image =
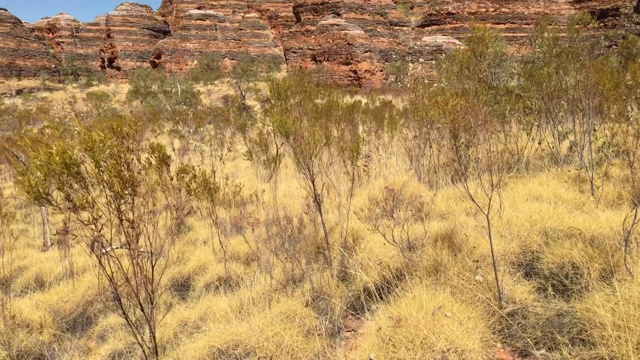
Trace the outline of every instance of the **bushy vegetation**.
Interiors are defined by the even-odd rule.
[[[325,84],[304,71],[268,78],[255,60],[243,59],[227,70],[216,57],[206,58],[185,78],[142,69],[131,73],[126,96],[105,86],[55,103],[36,94],[0,105],[0,357],[11,359],[53,358],[326,359],[491,359],[498,350],[534,358],[631,359],[640,355],[640,337],[637,229],[640,219],[640,114],[640,41],[632,35],[608,50],[584,30],[592,26],[587,18],[576,18],[563,36],[549,21],[540,21],[529,38],[530,52],[511,56],[503,39],[485,27],[473,26],[462,47],[436,63],[437,81],[414,80],[409,70],[397,63],[393,94],[348,92]]]

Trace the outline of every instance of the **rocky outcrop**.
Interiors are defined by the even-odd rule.
[[[77,74],[100,70],[96,64],[91,68],[92,63],[94,63],[96,50],[100,44],[102,35],[101,30],[91,26],[90,24],[84,24],[64,12],[54,16],[44,18],[30,25],[33,30],[35,37],[48,46],[55,59],[59,71],[63,74],[68,70],[78,71]]]
[[[38,40],[30,29],[21,20],[14,16],[6,9],[0,7],[0,77],[5,78],[16,77],[20,78],[27,77],[35,77],[44,74],[55,73],[57,62],[44,43]]]
[[[4,10],[0,15],[0,44],[9,50],[1,52],[0,60],[11,65],[3,67],[4,74],[17,71],[26,76],[37,73],[48,66],[65,65],[69,58],[85,63],[89,69],[106,72],[115,76],[126,76],[127,71],[140,65],[170,72],[186,70],[196,65],[199,59],[208,54],[215,54],[231,63],[244,57],[251,57],[290,69],[320,67],[336,82],[358,86],[377,86],[386,79],[388,66],[396,61],[413,63],[413,69],[427,73],[433,70],[433,60],[460,46],[472,22],[483,23],[501,32],[514,51],[527,46],[526,39],[538,17],[549,15],[565,20],[580,12],[589,13],[598,23],[597,30],[639,33],[640,26],[638,4],[629,0],[299,0],[163,0],[157,12],[145,5],[125,2],[112,12],[89,23],[81,23],[64,13],[46,18],[28,27]]]
[[[588,12],[600,22],[600,28],[632,30],[638,27],[631,16],[633,4],[628,4],[623,0],[583,0],[579,1],[557,0],[476,0],[472,1],[366,0],[280,0],[222,1],[164,0],[159,10],[177,36],[167,41],[173,51],[162,49],[163,61],[174,64],[173,68],[182,68],[176,64],[183,62],[185,67],[192,63],[202,47],[194,45],[194,35],[185,29],[191,29],[204,39],[208,27],[210,37],[215,32],[224,33],[229,27],[220,26],[220,22],[237,23],[232,17],[238,18],[247,13],[258,13],[267,24],[276,41],[280,46],[288,68],[321,66],[337,81],[358,86],[379,85],[386,77],[385,70],[389,64],[399,61],[417,64],[414,68],[429,73],[436,58],[461,45],[460,41],[468,32],[470,22],[480,22],[494,28],[504,36],[514,51],[526,45],[526,36],[540,16],[558,16],[565,20],[579,12]],[[216,18],[217,27],[209,20],[200,20],[201,27],[195,31],[194,15],[208,10],[224,16],[224,20]],[[229,45],[212,40],[214,51],[220,51]],[[228,54],[235,57],[236,51],[230,45]],[[245,47],[250,52],[254,51],[249,47]]]
[[[60,66],[80,66],[90,71],[106,71],[114,75],[122,73],[139,66],[149,66],[149,61],[152,57],[154,47],[161,40],[170,35],[169,25],[149,6],[132,3],[123,3],[113,11],[103,16],[98,16],[93,22],[81,23],[70,15],[62,13],[52,17],[45,18],[31,25],[36,38],[49,46]]]
[[[625,31],[635,31],[639,23],[632,16],[632,4],[623,0],[553,0],[549,1],[533,0],[528,1],[518,0],[480,0],[464,2],[460,1],[452,2],[442,6],[430,6],[422,2],[416,3],[413,13],[420,15],[414,20],[413,25],[422,32],[430,35],[445,34],[459,39],[464,37],[470,23],[479,23],[486,24],[500,32],[512,47],[520,47],[525,45],[526,36],[530,33],[537,19],[544,17],[552,17],[566,23],[570,17],[579,13],[590,13],[598,23],[600,29],[619,29]]]
[[[168,23],[158,16],[150,6],[133,3],[123,3],[103,18],[97,19],[101,23],[104,18],[104,37],[99,51],[100,59],[100,68],[104,70],[125,71],[141,66],[147,66],[152,58],[154,48],[158,42],[170,35],[170,29]]]
[[[232,61],[236,61],[246,56],[284,66],[285,60],[283,50],[277,41],[270,27],[261,14],[250,8],[248,2],[232,1],[218,1],[193,9],[189,7],[181,8],[183,12],[171,11],[171,16],[166,19],[172,24],[172,36],[159,42],[156,47],[152,61],[152,66],[159,67],[169,71],[179,71],[194,65],[205,54],[213,54]],[[172,17],[176,12],[180,14],[179,18]]]
[[[61,53],[65,51],[78,51],[71,49],[79,47],[79,33],[82,27],[82,23],[72,16],[65,13],[61,13],[51,17],[46,17],[31,25],[37,38],[49,43],[56,53]]]

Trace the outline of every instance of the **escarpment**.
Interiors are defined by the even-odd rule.
[[[527,46],[526,37],[540,17],[553,16],[565,24],[573,14],[588,13],[597,23],[593,33],[606,30],[615,34],[640,33],[639,6],[635,2],[619,0],[476,0],[472,1],[454,0],[441,1],[397,0],[164,0],[157,11],[146,5],[123,3],[111,12],[85,24],[66,14],[59,14],[31,24],[23,23],[6,10],[0,10],[0,77],[33,77],[44,71],[54,73],[68,66],[80,66],[86,71],[102,71],[113,77],[125,77],[128,71],[137,67],[148,67],[167,72],[180,72],[190,69],[205,55],[212,54],[231,63],[248,57],[288,69],[322,67],[324,73],[337,83],[356,86],[378,86],[387,79],[389,66],[397,62],[411,63],[414,71],[433,72],[433,60],[459,46],[472,23],[482,23],[500,32],[514,51]]]
[[[136,67],[147,65],[152,56],[155,45],[160,41],[170,35],[170,29],[168,24],[156,14],[150,6],[131,3],[123,3],[104,17],[104,34],[99,52],[101,69],[116,70],[114,71],[130,70]]]
[[[19,19],[13,15],[6,9],[0,7],[0,77],[4,78],[19,77],[34,77],[55,72],[57,62],[45,43],[36,38],[31,30]]]

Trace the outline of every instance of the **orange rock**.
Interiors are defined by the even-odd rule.
[[[495,356],[495,360],[516,360],[517,358],[513,356],[512,357],[511,350],[509,347],[504,347],[500,345],[496,347]]]
[[[290,69],[322,66],[331,80],[341,84],[353,86],[378,86],[388,78],[386,71],[389,64],[400,61],[412,63],[414,71],[429,75],[433,73],[433,60],[461,46],[460,42],[468,32],[468,24],[472,21],[484,23],[500,32],[510,44],[510,51],[515,54],[527,46],[526,37],[537,18],[544,15],[569,16],[579,12],[588,12],[600,22],[600,29],[638,32],[639,24],[633,20],[634,4],[626,0],[481,0],[471,1],[455,0],[439,2],[414,0],[163,0],[157,12],[145,4],[124,3],[108,14],[88,23],[81,23],[64,13],[46,18],[32,25],[25,24],[5,10],[0,10],[0,77],[19,76],[37,76],[42,70],[54,72],[71,57],[83,62],[90,69],[112,72],[120,76],[126,76],[126,71],[139,66],[151,67],[167,71],[185,71],[194,66],[203,54],[214,53],[230,62],[249,55]]]
[[[0,7],[0,77],[4,78],[15,77],[37,77],[42,73],[55,74],[57,64],[56,60],[49,51],[45,42],[35,37],[31,29],[26,26],[22,21],[13,15],[6,9]]]

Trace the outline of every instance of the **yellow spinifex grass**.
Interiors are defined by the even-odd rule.
[[[510,175],[501,190],[500,207],[492,216],[500,279],[504,286],[507,307],[501,310],[496,302],[490,253],[484,220],[459,187],[443,182],[436,191],[419,182],[411,171],[400,139],[385,135],[367,145],[367,171],[355,188],[346,240],[341,239],[346,211],[347,178],[336,164],[326,188],[326,216],[333,254],[342,267],[334,280],[322,260],[324,248],[302,179],[286,156],[275,184],[269,184],[243,156],[244,144],[238,138],[220,170],[257,201],[249,207],[255,228],[229,239],[226,272],[220,247],[205,218],[197,211],[191,212],[186,229],[171,245],[171,264],[164,277],[164,295],[170,299],[159,324],[158,338],[165,359],[492,359],[500,341],[520,350],[525,358],[629,359],[640,358],[640,281],[625,274],[621,251],[621,224],[628,207],[625,191],[629,181],[621,169],[613,165],[598,192],[598,202],[590,197],[588,178],[572,167]],[[10,314],[0,325],[0,359],[11,357],[6,344],[9,339],[16,358],[131,359],[140,355],[123,321],[104,305],[111,292],[98,281],[96,265],[83,244],[73,238],[68,259],[57,244],[50,252],[43,251],[39,208],[20,197],[5,170],[0,185],[17,212],[16,241],[11,248],[11,297],[5,308]],[[429,209],[426,224],[413,224],[408,231],[420,240],[418,253],[408,259],[355,215],[388,187],[405,190],[407,194],[423,199]],[[282,248],[278,258],[269,258],[266,243],[271,240],[261,227],[283,214],[306,219],[284,245],[297,245],[292,258],[301,262],[294,275]],[[201,96],[213,103],[234,89],[226,82],[221,88],[207,87]],[[154,140],[178,148],[192,141],[162,132]],[[96,88],[112,94],[121,105],[128,85],[110,85]],[[62,92],[45,95],[60,109],[64,108]],[[62,217],[51,210],[52,233],[61,228]],[[191,153],[180,161],[199,164],[199,154]],[[346,318],[357,320],[356,329],[344,327]],[[78,98],[82,104],[81,90],[71,90]]]
[[[607,359],[637,359],[640,355],[640,299],[638,295],[640,291],[640,281],[635,277],[634,279],[623,279],[615,281],[613,288],[599,288],[590,293],[578,306],[578,313],[583,324],[586,335],[595,345],[592,356]]]
[[[484,318],[481,310],[466,299],[456,295],[449,290],[427,282],[418,282],[409,286],[376,313],[363,329],[357,351],[352,358],[359,359],[370,357],[381,359],[484,359],[489,357],[487,344],[491,343],[491,332]]]
[[[575,354],[576,349],[606,358],[627,359],[637,355],[637,281],[616,277],[616,288],[607,287],[613,273],[624,274],[617,248],[620,222],[625,213],[624,205],[612,200],[597,204],[579,190],[580,180],[568,169],[510,178],[503,193],[503,210],[495,216],[496,244],[507,297],[513,309],[502,315],[494,304],[489,252],[481,221],[457,187],[447,187],[429,196],[433,207],[421,256],[410,264],[391,246],[353,217],[350,232],[353,249],[342,249],[336,244],[336,251],[350,251],[344,260],[348,270],[349,286],[341,286],[316,277],[314,290],[304,283],[280,289],[258,270],[256,254],[252,250],[259,239],[250,234],[247,239],[233,238],[229,246],[230,278],[226,280],[222,260],[206,222],[196,214],[189,222],[190,230],[174,244],[175,264],[166,273],[167,295],[172,297],[172,307],[160,324],[159,334],[165,356],[170,359],[253,358],[260,356],[288,359],[331,358],[366,359],[372,354],[378,359],[489,359],[502,330],[510,332],[524,346],[541,346],[541,339],[549,339],[546,326],[561,314],[570,314],[573,326],[579,326],[597,347],[586,349],[565,339],[557,340],[560,353]],[[102,306],[98,287],[92,261],[78,243],[72,249],[75,277],[65,274],[59,250],[42,253],[37,208],[27,207],[20,210],[18,229],[29,229],[19,239],[13,255],[15,274],[12,305],[17,320],[13,340],[23,356],[47,356],[57,350],[70,359],[115,357],[130,358],[137,352],[122,321]],[[324,322],[309,301],[318,290],[327,298],[324,311],[354,313],[363,323],[348,348],[337,347],[323,331]],[[385,186],[405,186],[426,196],[430,193],[410,176],[395,176],[369,181],[357,191],[353,209],[366,205],[369,196]],[[293,212],[302,211],[302,193],[291,168],[285,163],[279,188],[281,205]],[[253,191],[263,188],[268,200],[270,188],[261,184],[239,156],[227,166],[237,179],[247,179]],[[257,212],[258,221],[264,221],[268,207]],[[74,325],[78,330],[72,337],[67,334]],[[330,212],[329,219],[338,219],[339,214]],[[617,198],[605,189],[604,197]],[[330,301],[338,304],[331,310]],[[54,227],[61,219],[54,218]]]
[[[231,358],[256,358],[260,356],[277,358],[296,359],[310,359],[321,353],[324,348],[323,340],[318,335],[318,321],[314,314],[299,301],[291,299],[275,299],[270,307],[266,308],[258,306],[254,306],[245,313],[232,312],[226,311],[219,304],[225,304],[225,299],[211,299],[212,310],[220,310],[216,313],[212,311],[201,334],[181,343],[174,355],[176,359],[185,356],[192,359]]]

